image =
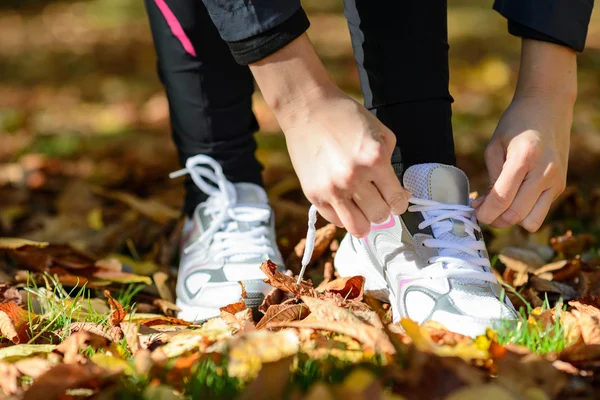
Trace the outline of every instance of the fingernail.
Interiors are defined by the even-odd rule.
[[[485,198],[485,196],[481,196],[471,202],[471,206],[472,208],[476,208],[480,206],[483,202]]]

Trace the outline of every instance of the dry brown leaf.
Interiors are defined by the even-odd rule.
[[[426,329],[430,337],[435,343],[439,345],[443,345],[454,346],[461,343],[463,344],[472,343],[473,339],[467,336],[447,330],[443,325],[434,321],[429,320],[422,325],[423,328]]]
[[[303,280],[300,285],[296,284],[295,278],[283,274],[277,270],[277,265],[268,260],[262,264],[260,268],[266,275],[265,283],[267,283],[274,287],[299,296],[305,296],[318,297],[318,292],[309,283]]]
[[[333,224],[329,224],[324,227],[319,229],[316,231],[315,242],[313,253],[308,265],[312,265],[317,259],[319,259],[328,248],[337,231],[337,227]],[[299,274],[301,267],[301,263],[306,243],[306,239],[302,239],[296,246],[286,261],[286,267],[294,272],[294,274]]]
[[[176,302],[175,301],[175,297],[168,283],[169,281],[169,275],[163,271],[159,271],[153,274],[153,280],[161,298],[172,303]]]
[[[274,324],[296,320],[300,320],[311,314],[307,306],[302,304],[282,304],[280,305],[274,305],[268,308],[266,313],[261,320],[257,323],[256,328],[261,329],[269,326],[269,324]]]
[[[6,303],[0,304],[0,334],[16,344],[25,343],[29,340],[28,333],[30,313],[20,307],[14,302],[8,302]],[[36,317],[34,313],[31,317]]]
[[[161,299],[156,299],[153,301],[153,305],[160,308],[161,312],[166,316],[171,317],[176,317],[181,310],[179,307],[178,307],[173,303],[167,300]]]
[[[127,346],[134,357],[140,350],[141,346],[138,334],[139,334],[139,326],[137,323],[127,322],[121,322],[120,326],[123,332]]]
[[[365,280],[364,276],[351,276],[353,277],[339,278],[334,280],[325,285],[323,292],[327,292],[331,293],[338,294],[345,299],[355,299],[358,301],[362,300]]]
[[[104,385],[111,374],[102,368],[93,363],[87,363],[83,364],[58,364],[35,380],[31,387],[25,393],[23,400],[56,399],[68,389],[81,388],[100,389]]]
[[[541,256],[534,251],[530,249],[512,247],[508,247],[501,250],[499,254],[499,258],[506,267],[517,272],[533,272],[542,267],[545,263]]]
[[[54,351],[55,352],[63,356],[63,362],[67,364],[77,363],[84,356],[80,356],[79,352],[89,346],[95,349],[108,348],[110,344],[108,339],[106,337],[87,331],[78,331],[68,337],[62,343],[58,345]]]
[[[521,355],[509,352],[503,357],[495,361],[498,368],[498,375],[496,379],[499,384],[512,389],[515,393],[526,393],[528,389],[535,388],[540,389],[550,398],[555,398],[567,384],[567,377],[553,367],[551,363],[545,359],[535,354],[531,354]]]
[[[117,342],[123,338],[123,332],[119,326],[111,327],[104,327],[98,324],[90,322],[76,322],[71,324],[66,328],[61,329],[55,332],[58,336],[67,336],[77,332],[88,332],[103,337],[108,340],[113,342]]]
[[[114,327],[117,326],[125,319],[126,313],[125,311],[119,302],[111,296],[110,291],[104,290],[104,295],[108,300],[109,306],[110,304],[111,313],[109,321],[110,326]]]
[[[560,294],[562,298],[566,301],[574,299],[578,297],[577,291],[569,285],[563,283],[545,280],[534,275],[529,276],[529,283],[532,288],[539,292],[549,292],[556,293]]]
[[[581,253],[589,249],[595,242],[595,238],[593,235],[585,233],[586,234],[575,235],[569,230],[563,235],[551,239],[551,245],[555,251],[563,254],[567,258],[572,258]]]
[[[265,297],[262,303],[258,308],[259,311],[266,313],[269,307],[273,305],[277,305],[282,303],[286,297],[286,293],[280,289],[273,287]]]
[[[575,309],[570,311],[573,315],[578,320],[578,324],[581,331],[581,336],[585,344],[600,344],[600,309],[590,305],[583,304],[578,301],[570,301],[569,305]]]
[[[20,373],[24,375],[29,376],[35,379],[44,373],[51,368],[51,363],[47,359],[40,357],[30,357],[18,361],[14,364]]]
[[[534,270],[534,274],[539,277],[544,279],[553,280],[554,274],[558,271],[566,267],[570,263],[566,260],[560,260],[545,265],[535,271]]]
[[[246,309],[247,307],[245,302],[242,298],[239,302],[233,303],[226,306],[220,308],[220,311],[229,313],[234,315],[238,312]]]
[[[8,363],[6,362],[0,361],[0,388],[5,395],[10,396],[14,395],[20,392],[19,384],[18,379],[20,378],[21,374],[17,367],[13,364]]]
[[[192,324],[187,321],[181,319],[169,317],[164,317],[160,316],[162,317],[157,317],[135,321],[141,325],[141,326],[150,327],[157,325],[177,325],[188,326]]]
[[[173,220],[178,219],[180,215],[179,211],[171,208],[153,199],[142,199],[126,192],[111,191],[98,187],[97,187],[92,190],[100,196],[118,201],[125,204],[142,215],[160,224],[165,224]]]
[[[324,300],[303,296],[302,299],[309,308],[311,312],[311,317],[300,321],[294,321],[279,323],[272,326],[286,327],[307,328],[335,332],[349,336],[357,340],[362,343],[368,348],[388,354],[394,354],[395,350],[385,332],[372,326],[368,325],[363,322],[349,311]]]

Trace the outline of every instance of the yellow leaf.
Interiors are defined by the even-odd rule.
[[[407,318],[403,318],[400,322],[407,335],[411,338],[414,344],[418,350],[423,351],[432,352],[437,355],[444,357],[459,357],[467,361],[475,359],[486,359],[489,355],[487,349],[481,349],[487,344],[488,349],[490,341],[484,336],[480,336],[479,343],[472,341],[464,343],[459,343],[453,346],[445,345],[439,346],[432,340],[426,328],[420,326],[415,322]]]
[[[349,389],[351,391],[361,393],[371,386],[376,379],[373,373],[363,368],[359,368],[353,370],[345,379],[343,384],[345,388]]]
[[[297,353],[299,349],[299,340],[297,335],[291,330],[283,330],[277,332],[263,331],[254,331],[241,335],[230,338],[228,372],[229,376],[240,378],[245,382],[256,377],[261,368],[263,363],[267,363],[274,362]]]
[[[96,231],[101,231],[104,227],[102,212],[102,208],[93,208],[87,215],[87,220],[88,226],[92,229]]]
[[[116,373],[124,373],[127,375],[132,375],[134,371],[130,363],[124,360],[117,357],[106,354],[100,353],[95,353],[91,358],[92,362],[101,367],[111,372]]]
[[[0,237],[0,249],[6,249],[13,250],[18,249],[25,246],[34,246],[40,248],[46,247],[50,244],[46,242],[38,242],[20,238]]]
[[[416,322],[411,320],[407,318],[401,318],[403,319],[399,322],[406,333],[412,340],[417,349],[421,351],[431,351],[435,348],[435,343],[431,339],[427,330],[421,328]]]

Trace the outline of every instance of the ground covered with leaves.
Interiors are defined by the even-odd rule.
[[[30,399],[87,398],[253,398],[327,399],[346,398],[438,399],[529,399],[598,398],[600,394],[600,261],[593,247],[594,237],[590,234],[549,236],[549,228],[533,236],[516,229],[496,233],[488,243],[496,252],[494,269],[514,304],[522,310],[517,326],[508,324],[474,339],[453,333],[432,322],[421,327],[408,319],[392,325],[390,307],[363,293],[364,277],[337,278],[332,266],[340,232],[330,224],[318,230],[315,251],[307,274],[309,278],[297,285],[295,277],[305,242],[301,241],[288,255],[288,273],[283,274],[268,260],[261,267],[273,289],[257,312],[245,307],[243,291],[240,302],[221,308],[221,316],[196,325],[176,318],[178,309],[173,303],[173,272],[156,264],[156,257],[177,242],[174,238],[164,239],[164,248],[145,260],[116,255],[101,259],[75,247],[15,238],[0,238],[0,266],[4,277],[0,303],[0,387],[6,397]],[[165,210],[137,197],[111,196],[95,191],[102,201],[116,201],[142,219],[158,218]],[[88,223],[93,226],[97,211],[87,213]],[[179,231],[175,223],[172,235]]]
[[[273,289],[258,312],[252,312],[241,302],[225,307],[219,318],[195,326],[177,318],[174,289],[184,193],[181,181],[170,181],[167,174],[179,168],[169,129],[167,100],[156,74],[156,60],[142,2],[138,0],[5,0],[0,6],[0,397],[19,399],[168,399],[172,398],[407,399],[600,399],[600,257],[597,240],[600,233],[600,192],[596,178],[600,172],[600,74],[600,14],[592,15],[586,50],[578,59],[579,97],[575,108],[567,190],[555,203],[542,230],[534,235],[519,229],[483,230],[496,274],[522,315],[516,326],[502,326],[472,340],[431,323],[421,327],[407,320],[391,325],[389,307],[363,293],[363,278],[338,279],[331,264],[343,232],[321,222],[315,254],[300,286],[292,278],[299,273],[308,207],[291,167],[277,122],[258,92],[253,95],[253,109],[260,126],[257,156],[265,166],[263,178],[274,211],[279,245],[290,273],[281,275],[268,263],[261,265]],[[487,183],[482,152],[502,113],[511,100],[519,64],[519,40],[506,34],[506,21],[491,10],[491,1],[457,0],[448,5],[453,122],[459,167],[469,175],[473,190],[485,190]],[[341,3],[337,0],[302,0],[311,20],[309,35],[336,84],[360,100],[358,77]]]

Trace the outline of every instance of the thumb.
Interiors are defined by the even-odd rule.
[[[471,204],[472,207],[476,209],[484,202],[489,192],[493,187],[495,183],[498,179],[502,171],[503,166],[505,162],[505,152],[501,145],[496,142],[491,142],[486,149],[484,159],[485,157],[485,162],[488,173],[488,192],[474,200]]]
[[[488,188],[488,192],[492,188],[500,176],[506,159],[506,155],[503,146],[498,142],[491,142],[488,146],[485,152],[485,162],[488,173],[489,181]]]

